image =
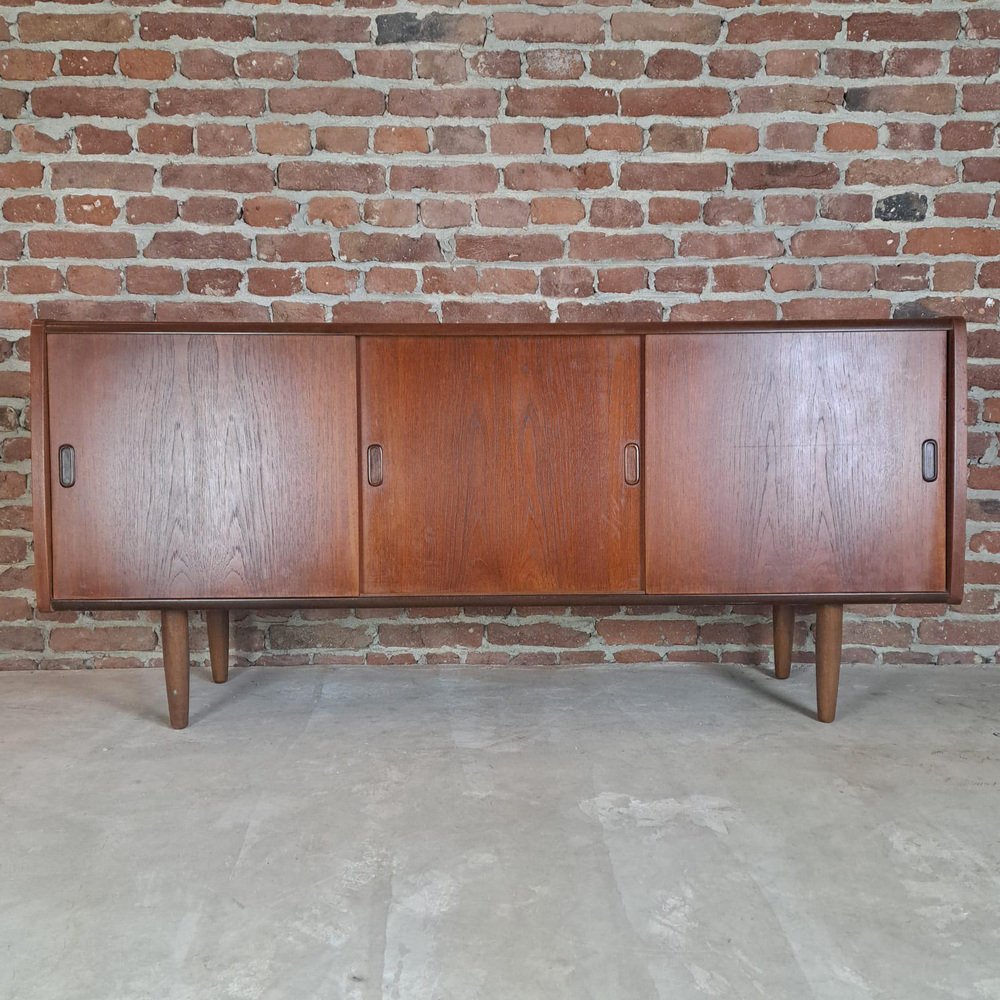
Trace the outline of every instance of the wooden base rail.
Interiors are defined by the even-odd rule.
[[[190,666],[187,610],[170,609],[161,611],[164,668],[170,725],[175,729],[187,728],[189,719],[189,688]],[[817,720],[830,724],[835,719],[839,684],[842,644],[843,604],[829,604],[816,605],[816,664]],[[224,609],[209,609],[204,612],[207,626],[212,678],[217,683],[227,682],[229,675],[229,611]],[[794,626],[794,607],[789,604],[775,604],[773,608],[773,633],[775,677],[784,680],[790,676]]]

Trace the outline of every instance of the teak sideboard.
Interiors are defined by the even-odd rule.
[[[844,602],[961,602],[963,589],[965,448],[965,330],[959,319],[859,323],[455,325],[131,324],[36,321],[31,330],[35,552],[39,609],[159,609],[170,722],[179,729],[188,723],[188,611],[206,610],[213,678],[227,680],[230,608],[307,606],[748,603],[773,605],[775,674],[789,676],[795,605],[815,605],[818,719],[829,723],[836,713]]]

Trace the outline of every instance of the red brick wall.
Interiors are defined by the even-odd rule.
[[[971,323],[969,597],[961,608],[890,606],[856,610],[846,626],[847,658],[862,661],[995,661],[1000,637],[996,607],[1000,569],[1000,404],[998,148],[1000,12],[984,3],[861,4],[685,0],[663,7],[615,2],[508,4],[213,2],[122,5],[81,2],[0,7],[0,327],[0,668],[115,666],[157,662],[154,617],[32,613],[27,326],[32,316],[155,318],[491,320],[835,318],[962,314]],[[684,611],[565,609],[557,613],[263,614],[243,618],[236,634],[241,654],[256,662],[593,662],[669,658],[731,661],[757,658],[770,630],[755,608],[734,618],[707,606]]]

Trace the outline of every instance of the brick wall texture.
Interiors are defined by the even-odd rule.
[[[962,607],[888,605],[850,609],[844,658],[863,662],[996,663],[1000,638],[1000,459],[1000,224],[998,126],[1000,115],[1000,7],[986,3],[696,0],[505,3],[303,2],[11,3],[0,4],[0,669],[109,667],[158,664],[156,616],[33,612],[27,329],[32,317],[155,319],[492,321],[818,319],[963,315],[970,324],[968,592]],[[767,660],[770,628],[763,609],[688,608],[259,613],[237,619],[236,659],[259,663],[581,663],[667,659],[741,662]],[[797,659],[810,658],[808,620],[800,624]]]

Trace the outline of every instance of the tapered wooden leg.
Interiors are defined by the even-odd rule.
[[[208,635],[211,669],[213,681],[217,683],[223,683],[228,680],[229,672],[229,611],[224,609],[209,609],[205,613]]]
[[[189,661],[188,612],[184,610],[164,610],[161,614],[161,629],[163,648],[163,659],[167,693],[169,719],[171,727],[175,729],[183,729],[188,725],[189,711],[189,680],[190,676]]]
[[[836,713],[842,650],[843,606],[839,604],[824,604],[817,607],[816,643],[817,718],[822,722],[833,723]]]
[[[790,675],[794,626],[794,607],[789,604],[774,604],[773,609],[773,637],[775,677],[779,679],[787,679]]]

